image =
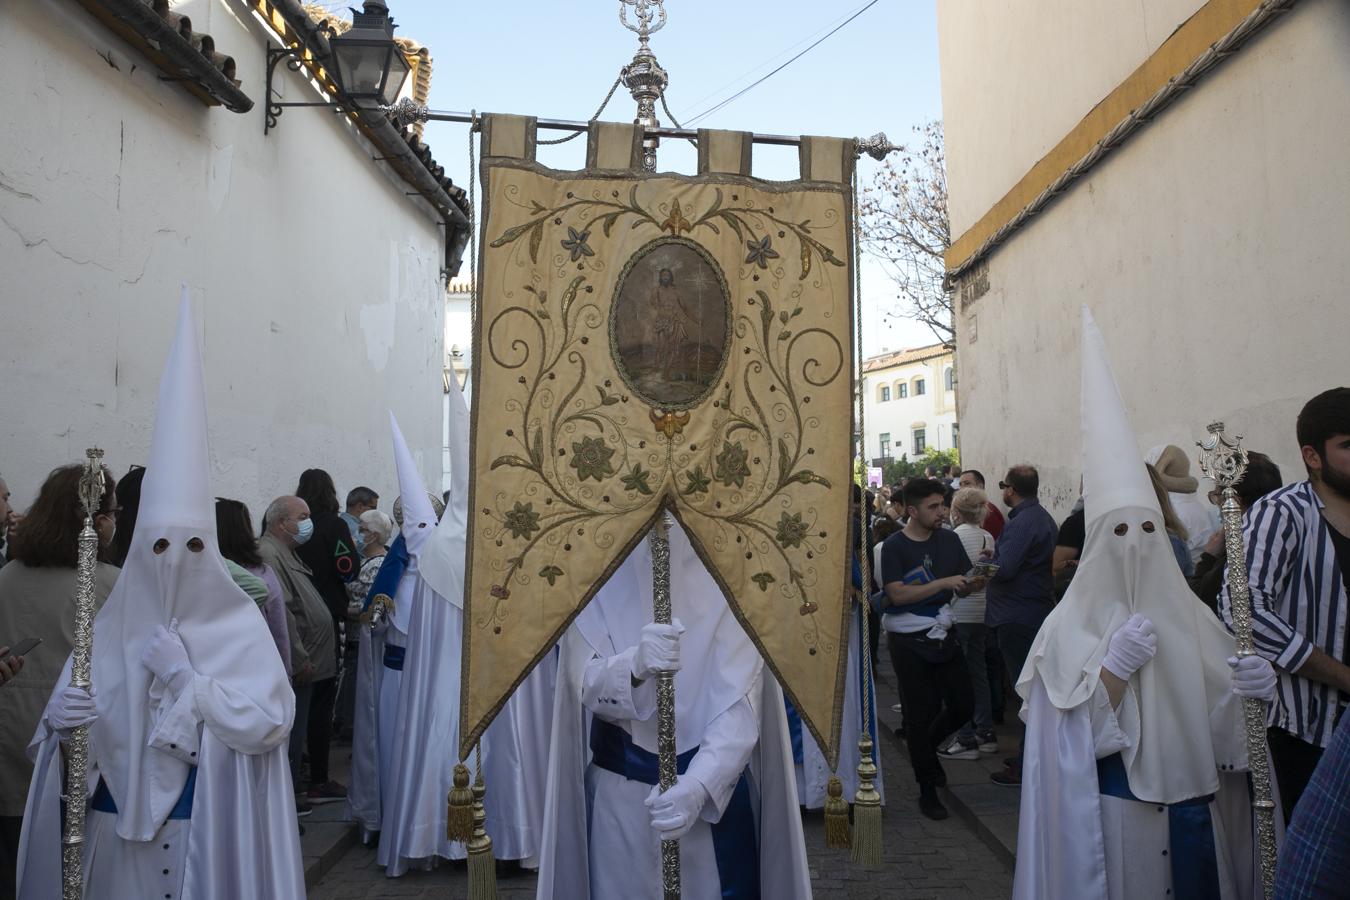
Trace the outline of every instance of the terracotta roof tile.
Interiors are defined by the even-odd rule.
[[[950,345],[939,343],[920,347],[877,355],[864,360],[863,365],[863,372],[870,372],[922,361],[946,355],[952,352]]]
[[[248,112],[254,104],[240,89],[235,60],[231,56],[217,51],[214,39],[208,34],[194,31],[189,16],[171,11],[168,0],[79,0],[82,6],[138,50],[177,83],[208,105],[221,105],[236,113]]]

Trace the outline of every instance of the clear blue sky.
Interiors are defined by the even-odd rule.
[[[387,0],[401,34],[428,46],[434,60],[430,107],[457,111],[478,110],[584,120],[591,116],[638,42],[618,21],[619,0],[452,2],[448,0]],[[866,136],[884,130],[897,144],[909,138],[911,127],[941,115],[934,0],[882,0],[810,52],[739,99],[699,122],[700,126],[774,133]],[[652,39],[652,48],[671,76],[666,101],[682,123],[764,74],[863,6],[867,0],[732,2],[728,0],[667,0],[668,23]],[[893,293],[873,266],[864,266],[866,353],[932,342],[930,331],[906,323],[887,327],[880,312]],[[467,185],[467,126],[429,122],[425,138],[456,182]],[[796,149],[755,146],[755,175],[779,180],[796,177]],[[540,148],[540,162],[561,168],[580,168],[584,157],[584,138],[555,148]],[[688,143],[667,141],[661,151],[661,169],[693,172],[696,157]],[[623,121],[634,116],[634,102],[621,86],[602,118]],[[864,159],[861,175],[866,182],[875,164]]]

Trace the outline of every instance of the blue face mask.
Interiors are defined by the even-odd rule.
[[[312,519],[306,518],[297,522],[297,532],[293,537],[297,546],[305,544],[313,536],[314,527]]]

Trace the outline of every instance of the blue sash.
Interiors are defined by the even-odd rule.
[[[804,763],[802,721],[790,698],[784,693],[784,701],[794,764],[800,765]]]
[[[187,820],[191,818],[197,772],[197,766],[190,766],[184,787],[177,802],[168,815],[169,820]],[[91,800],[91,808],[97,811],[117,815],[117,808],[104,780],[101,777]]]
[[[1220,900],[1220,890],[1217,859],[1210,808],[1213,794],[1168,804],[1169,853],[1174,895],[1179,900]],[[1100,794],[1141,802],[1130,791],[1122,758],[1119,753],[1097,760],[1097,770]]]
[[[380,596],[386,596],[391,603],[396,594],[399,583],[409,562],[409,558],[404,537],[401,533],[389,548],[365,598],[363,605],[363,611],[369,608],[371,602]]]
[[[403,670],[405,661],[406,651],[406,647],[389,644],[385,644],[383,659],[383,664],[386,668],[397,671]]]
[[[756,827],[748,780],[743,772],[719,822],[710,825],[723,900],[752,900],[759,897],[759,858]],[[622,727],[593,716],[590,737],[591,761],[599,767],[630,780],[651,785],[659,784],[658,757],[634,744],[629,734]],[[683,775],[697,751],[697,746],[677,756],[677,772]]]

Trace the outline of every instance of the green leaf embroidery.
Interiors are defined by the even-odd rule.
[[[490,466],[490,471],[503,467],[517,467],[529,469],[535,468],[530,462],[516,455],[505,455],[494,460]]]
[[[627,490],[634,491],[642,495],[651,495],[653,492],[649,484],[650,472],[644,470],[640,464],[635,464],[629,473],[620,479]]]
[[[751,576],[751,580],[758,585],[761,591],[767,592],[770,584],[775,583],[776,579],[774,575],[768,572],[760,572]]]
[[[687,496],[708,493],[711,482],[707,474],[703,471],[702,466],[698,464],[692,472],[686,473],[687,483],[681,494]]]
[[[563,570],[555,565],[548,565],[539,571],[539,577],[546,579],[550,586],[554,586],[557,578],[565,574]]]

